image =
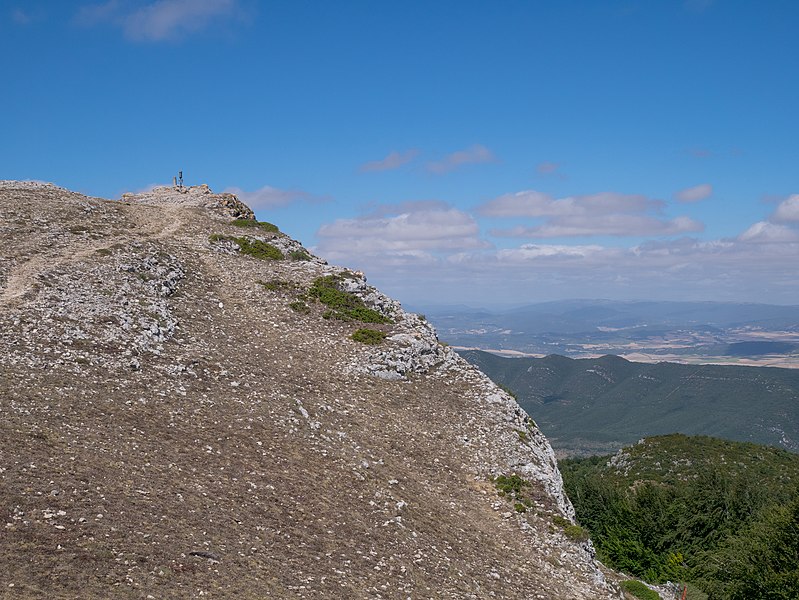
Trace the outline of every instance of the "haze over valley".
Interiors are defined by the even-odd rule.
[[[691,364],[729,364],[799,368],[799,307],[746,303],[639,301],[567,300],[529,305],[507,310],[490,310],[453,306],[419,308],[438,329],[442,339],[459,349],[479,349],[506,356],[543,356],[554,354],[575,358],[589,358],[612,354],[637,362],[673,362]]]

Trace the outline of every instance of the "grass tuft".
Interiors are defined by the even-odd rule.
[[[621,586],[624,590],[640,600],[660,600],[660,595],[650,589],[640,581],[632,580],[622,581]]]
[[[377,330],[365,328],[362,328],[355,331],[351,336],[353,340],[359,342],[370,345],[378,345],[386,338],[387,334],[384,332]]]

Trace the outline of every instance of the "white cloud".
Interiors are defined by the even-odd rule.
[[[532,190],[528,190],[511,194],[506,194],[489,201],[478,208],[478,212],[484,216],[497,217],[535,217],[552,215],[561,212],[555,208],[563,206],[567,203],[558,204],[555,200],[547,194]]]
[[[754,224],[739,236],[738,240],[745,242],[770,243],[793,242],[799,241],[799,234],[794,230],[786,226],[774,224],[766,221],[761,221]]]
[[[501,249],[497,251],[496,256],[500,262],[524,262],[532,260],[541,259],[568,258],[566,259],[580,258],[584,259],[607,252],[604,247],[597,245],[556,245],[534,244],[524,244],[517,248],[505,249]]]
[[[697,202],[707,198],[712,194],[713,190],[712,185],[705,183],[681,190],[675,194],[675,198],[680,202],[687,203]]]
[[[224,190],[226,192],[235,194],[240,200],[249,206],[254,210],[275,208],[282,207],[297,201],[314,202],[324,202],[330,199],[322,196],[317,196],[299,189],[279,189],[267,185],[254,191],[248,192],[236,187],[231,187]]]
[[[775,302],[795,302],[799,289],[799,284],[793,274],[799,255],[799,243],[755,244],[726,239],[704,241],[688,238],[659,242],[650,242],[630,248],[594,245],[565,245],[527,244],[514,248],[458,254],[457,259],[415,275],[419,279],[424,278],[427,285],[418,284],[416,294],[455,296],[465,303],[496,302],[502,297],[509,301],[551,299],[570,297],[645,298],[758,301],[765,297]],[[449,279],[445,288],[436,284],[445,271]]]
[[[487,243],[478,238],[479,228],[474,219],[468,214],[440,203],[410,203],[403,205],[406,210],[397,214],[395,209],[378,210],[375,214],[355,219],[339,219],[320,228],[317,233],[320,243],[318,249],[324,256],[330,255],[332,259],[352,258],[358,261],[369,255],[381,255],[381,261],[390,256],[394,261],[397,257],[430,260],[434,253],[487,247]]]
[[[418,154],[418,150],[412,149],[402,153],[394,151],[381,160],[367,162],[359,168],[359,172],[368,172],[392,170],[396,169],[412,161]]]
[[[351,230],[343,231],[336,241],[336,260],[363,269],[375,284],[404,301],[420,304],[457,301],[476,306],[575,297],[626,299],[658,298],[662,299],[760,301],[767,296],[771,302],[795,303],[799,293],[799,282],[794,275],[799,256],[799,241],[785,240],[775,244],[773,234],[781,230],[770,229],[771,239],[756,239],[757,227],[746,238],[702,240],[685,237],[647,242],[632,247],[594,244],[563,244],[527,243],[508,248],[481,247],[450,249],[432,243],[429,233],[426,238],[429,248],[411,249],[418,245],[408,235],[401,250],[390,250],[391,244],[377,240],[368,246],[347,240]],[[393,227],[387,223],[373,230],[373,241]],[[469,229],[468,243],[479,242]]]
[[[668,219],[658,217],[666,203],[643,195],[608,192],[555,199],[547,194],[533,190],[498,196],[477,208],[480,214],[491,217],[518,217],[543,218],[545,222],[532,225],[520,225],[510,228],[493,230],[491,234],[503,237],[515,237],[542,238],[604,235],[615,236],[626,236],[671,235],[704,230],[703,224],[684,216]]]
[[[386,203],[370,205],[366,207],[369,211],[360,218],[364,219],[377,218],[393,215],[399,215],[405,213],[411,213],[444,212],[451,210],[451,206],[446,202],[435,200],[419,200],[417,201],[407,201],[396,203]]]
[[[487,148],[479,144],[475,144],[466,149],[455,152],[447,156],[442,160],[428,163],[427,168],[430,172],[437,174],[444,174],[453,171],[466,164],[496,162],[496,156]]]
[[[519,192],[500,196],[487,202],[477,209],[481,215],[495,217],[550,217],[559,216],[600,215],[624,212],[637,213],[662,209],[663,202],[650,199],[642,195],[631,195],[608,192],[558,199],[554,199],[547,194],[533,190]]]
[[[679,217],[669,220],[663,220],[641,215],[612,214],[608,215],[593,215],[557,217],[540,226],[528,227],[518,226],[513,228],[492,230],[492,235],[503,237],[547,238],[560,237],[595,236],[661,236],[700,231],[704,230],[704,225],[687,217]]]
[[[799,223],[799,194],[794,194],[779,204],[771,218],[771,220],[778,222]]]
[[[76,18],[79,23],[90,26],[108,23],[121,28],[127,38],[139,41],[160,41],[181,39],[191,34],[197,33],[226,20],[241,18],[245,15],[239,0],[160,0],[149,2],[142,6],[138,3],[134,4],[127,0],[109,0],[100,4],[88,5],[81,8]]]

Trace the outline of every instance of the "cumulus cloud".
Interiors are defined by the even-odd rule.
[[[799,223],[799,194],[796,194],[789,197],[778,205],[778,206],[771,218],[771,220],[778,222],[791,223]]]
[[[436,200],[415,200],[396,203],[383,203],[366,206],[369,212],[361,217],[363,219],[378,218],[393,215],[397,215],[407,213],[445,212],[451,209],[451,205],[445,202]]]
[[[544,193],[532,190],[498,196],[477,208],[481,215],[492,217],[524,217],[544,219],[544,223],[492,230],[491,234],[503,237],[537,237],[541,238],[602,235],[623,236],[671,235],[689,232],[702,231],[704,227],[702,223],[683,216],[672,219],[658,217],[665,205],[663,201],[649,198],[643,195],[608,192],[556,199]]]
[[[394,151],[381,160],[371,161],[364,164],[359,168],[359,172],[374,172],[392,170],[396,169],[412,161],[418,154],[418,150],[412,149],[402,153]]]
[[[254,191],[248,192],[236,187],[231,187],[224,190],[226,192],[235,194],[240,200],[249,206],[254,210],[276,208],[285,206],[298,201],[311,202],[324,202],[330,200],[327,197],[315,195],[299,189],[279,189],[267,185]]]
[[[799,288],[794,272],[799,256],[799,240],[792,239],[790,228],[767,223],[755,226],[737,238],[702,240],[688,237],[654,240],[632,246],[597,244],[527,243],[505,248],[483,247],[471,226],[462,231],[465,247],[458,249],[458,243],[440,244],[435,242],[435,226],[427,228],[420,220],[416,236],[396,236],[390,232],[414,228],[413,223],[387,216],[384,221],[369,219],[372,228],[361,224],[369,233],[364,235],[347,222],[344,229],[335,224],[339,234],[335,239],[336,260],[362,268],[376,285],[405,301],[420,304],[458,301],[477,306],[574,297],[629,299],[656,298],[672,299],[758,301],[767,296],[773,302],[795,302]],[[383,240],[384,236],[403,239],[401,244]],[[469,224],[468,216],[464,214],[462,224]],[[416,244],[414,237],[424,240],[424,244]],[[350,235],[360,236],[356,241]]]
[[[712,185],[705,183],[706,184],[701,184],[681,190],[675,194],[675,198],[680,202],[687,203],[697,202],[707,198],[712,194],[713,190]]]
[[[426,272],[428,287],[418,286],[423,293],[436,294],[436,277],[445,270],[451,279],[438,293],[453,294],[466,303],[493,302],[507,293],[513,298],[552,299],[568,297],[649,298],[756,301],[767,295],[772,302],[794,302],[799,289],[794,273],[799,253],[799,243],[793,242],[755,244],[734,239],[701,240],[683,237],[674,240],[652,241],[629,248],[597,245],[564,245],[526,244],[513,248],[457,254],[457,259]]]
[[[598,245],[568,245],[524,244],[516,248],[501,249],[496,252],[496,256],[499,262],[510,263],[526,262],[531,260],[546,259],[572,259],[576,258],[585,259],[607,253],[607,249]]]
[[[450,154],[440,161],[432,162],[428,163],[427,170],[435,174],[444,174],[455,170],[464,165],[478,163],[496,162],[496,156],[487,148],[479,144],[475,144],[467,148]]]
[[[506,194],[493,199],[478,207],[478,212],[484,216],[499,217],[552,217],[557,216],[600,215],[621,212],[642,212],[661,209],[664,205],[663,201],[653,200],[641,195],[630,195],[607,192],[595,194],[554,199],[547,194],[532,190],[528,190],[510,194]]]
[[[674,219],[664,220],[642,215],[611,214],[607,215],[594,215],[557,217],[540,226],[527,227],[519,226],[513,228],[492,230],[491,234],[502,237],[547,238],[559,237],[596,236],[602,235],[611,236],[662,236],[701,231],[705,228],[703,224],[687,217],[678,217]]]
[[[794,230],[786,226],[775,224],[765,221],[761,221],[754,224],[739,236],[738,240],[745,242],[770,243],[793,242],[799,241],[799,234]]]
[[[319,250],[325,255],[329,255],[334,259],[380,254],[383,261],[387,257],[432,260],[433,253],[486,247],[487,243],[479,239],[479,226],[469,214],[441,203],[415,203],[402,205],[406,210],[399,212],[394,206],[357,219],[339,219],[320,228],[316,234],[320,241]]]
[[[245,15],[240,0],[160,0],[148,2],[143,5],[125,0],[109,0],[102,3],[83,6],[79,11],[76,18],[77,22],[87,26],[109,24],[121,28],[128,39],[140,41],[160,41],[181,39],[191,34],[198,33],[227,20],[240,19]]]

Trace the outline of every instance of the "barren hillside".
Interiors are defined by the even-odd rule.
[[[46,184],[0,182],[0,509],[0,598],[481,598],[588,599],[621,597],[613,584],[606,583],[578,529],[563,521],[574,518],[549,444],[512,399],[438,340],[432,327],[368,285],[363,277],[309,255],[299,243],[257,221],[233,196],[212,194],[207,188],[165,189],[116,201],[89,198]],[[368,345],[351,338],[361,328],[387,334],[367,334]]]

